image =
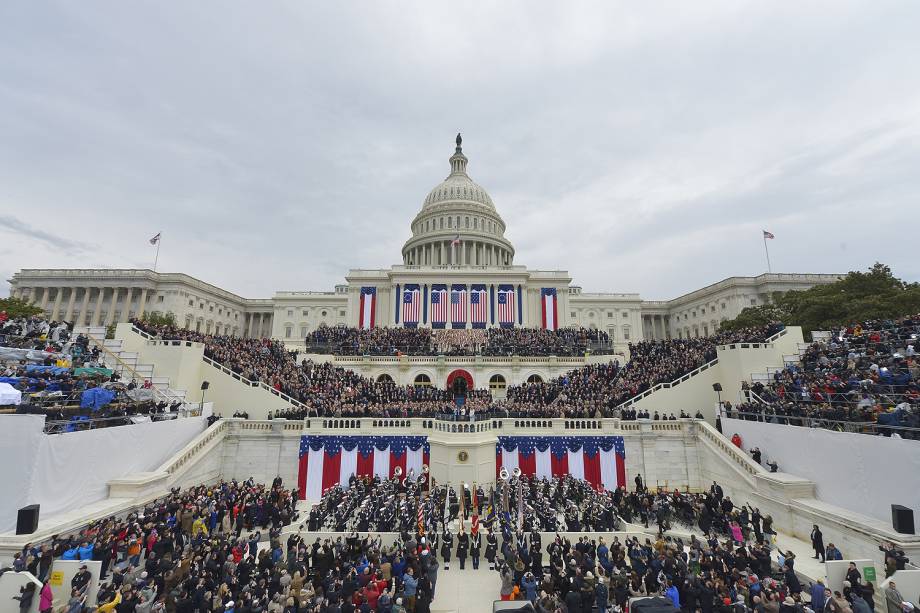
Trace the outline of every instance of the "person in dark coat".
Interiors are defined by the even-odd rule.
[[[445,530],[445,531],[442,537],[441,551],[441,555],[444,561],[444,570],[448,571],[451,557],[451,553],[453,546],[453,538],[450,532]]]
[[[458,541],[456,553],[459,562],[459,566],[461,570],[465,569],[465,564],[469,549],[469,535],[461,529],[461,531],[458,537]]]
[[[819,555],[822,562],[825,562],[825,547],[823,541],[823,535],[818,526],[814,524],[811,534],[811,543],[816,554],[813,559],[819,559]]]
[[[481,535],[478,531],[471,537],[470,544],[470,552],[473,568],[475,570],[479,568],[481,549]]]
[[[490,530],[487,535],[487,543],[485,556],[489,564],[489,570],[495,570],[495,559],[497,551],[497,538],[494,533]]]

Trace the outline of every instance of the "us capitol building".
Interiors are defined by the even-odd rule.
[[[428,193],[411,224],[411,234],[402,249],[402,264],[380,269],[352,269],[333,291],[279,291],[271,298],[246,298],[182,273],[163,273],[145,269],[22,269],[10,279],[11,295],[32,301],[44,309],[48,317],[94,326],[123,322],[151,311],[173,312],[179,325],[205,333],[254,337],[271,336],[295,347],[306,334],[323,325],[459,328],[482,327],[555,327],[576,326],[605,330],[616,347],[638,340],[705,336],[716,331],[721,321],[736,317],[744,307],[766,303],[773,292],[800,289],[835,281],[839,275],[807,274],[764,274],[754,277],[732,277],[670,300],[648,301],[633,293],[589,293],[574,285],[568,272],[560,270],[532,270],[514,263],[515,248],[505,236],[506,226],[487,191],[471,179],[458,134],[454,154],[449,158],[450,174]]]

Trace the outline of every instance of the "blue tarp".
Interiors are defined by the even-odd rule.
[[[25,369],[27,373],[48,373],[55,375],[66,374],[70,372],[69,368],[55,366],[33,365],[26,365]]]
[[[115,392],[98,387],[86,390],[82,393],[80,407],[83,408],[91,408],[96,410],[109,403],[115,398]]]

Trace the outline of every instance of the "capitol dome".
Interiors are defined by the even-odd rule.
[[[447,178],[431,190],[425,199],[421,210],[412,222],[412,236],[405,244],[402,250],[404,265],[444,265],[511,266],[515,249],[504,236],[505,226],[486,190],[471,179],[467,172],[468,159],[462,152],[462,139],[459,133],[456,139],[456,150],[449,160],[451,171]]]

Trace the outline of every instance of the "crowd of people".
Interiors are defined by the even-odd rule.
[[[609,338],[607,333],[595,329],[577,328],[562,328],[555,330],[532,328],[493,328],[483,329],[447,328],[437,329],[425,328],[398,328],[378,327],[365,329],[343,326],[321,326],[304,337],[307,353],[332,353],[338,355],[373,355],[377,356],[406,355],[432,356],[436,355],[535,356],[555,355],[560,356],[583,355],[587,352],[609,352]]]
[[[205,334],[183,329],[134,321],[135,325],[147,332],[165,338],[197,341],[205,344],[205,355],[248,379],[261,381],[303,403],[307,408],[290,412],[307,416],[361,417],[422,417],[454,413],[454,397],[450,391],[426,386],[398,386],[391,380],[372,380],[330,363],[315,364],[306,360],[298,361],[298,351],[287,351],[282,343],[268,339],[249,339]],[[618,405],[654,385],[678,378],[714,358],[717,345],[726,343],[763,341],[778,329],[773,326],[725,333],[706,338],[640,342],[630,346],[631,360],[624,365],[616,361],[582,367],[550,381],[528,383],[508,388],[504,401],[494,402],[487,390],[473,390],[466,395],[464,409],[478,415],[583,418],[619,417]],[[486,330],[497,338],[514,338],[515,331]]]
[[[798,362],[776,372],[769,383],[756,382],[747,387],[752,393],[751,400],[734,408],[741,417],[794,425],[823,426],[839,429],[848,428],[844,422],[879,425],[871,431],[889,435],[896,434],[905,438],[915,438],[918,432],[898,428],[920,428],[920,367],[915,346],[920,328],[920,314],[895,320],[869,321],[832,331],[829,338],[814,343],[806,349]]]
[[[506,400],[498,405],[512,415],[537,415],[549,417],[582,417],[593,418],[622,416],[615,410],[618,405],[658,384],[674,380],[714,359],[717,345],[741,342],[761,342],[777,331],[777,326],[720,333],[711,337],[638,342],[630,345],[630,360],[622,366],[617,360],[607,364],[589,365],[549,381],[509,387],[506,393]]]
[[[500,599],[530,601],[536,611],[573,613],[616,610],[625,611],[630,597],[663,596],[680,610],[712,612],[801,612],[866,613],[874,609],[875,586],[851,564],[843,590],[834,592],[825,587],[823,579],[805,587],[795,569],[795,553],[775,548],[773,518],[752,505],[735,503],[715,481],[703,494],[649,490],[637,474],[634,488],[600,492],[586,482],[568,476],[549,480],[515,476],[497,490],[467,489],[460,496],[453,488],[437,486],[426,496],[414,480],[362,478],[329,489],[311,512],[307,529],[350,532],[349,540],[374,545],[373,538],[359,539],[356,534],[376,530],[400,532],[400,538],[390,551],[401,568],[404,560],[419,564],[409,579],[428,578],[421,601],[408,597],[414,590],[389,569],[386,578],[397,601],[405,602],[408,610],[425,611],[435,590],[439,565],[450,571],[455,560],[463,570],[468,558],[477,569],[483,552],[489,567],[500,573]],[[564,533],[617,531],[621,521],[657,528],[657,537],[618,539]],[[817,524],[811,535],[816,557],[842,560],[845,554],[832,543],[825,544]],[[892,547],[883,548],[888,576],[907,562],[902,552]],[[675,525],[692,534],[688,540],[672,536],[669,532]],[[556,533],[544,549],[542,533]],[[480,522],[466,522],[475,514]],[[420,532],[417,517],[424,517]]]
[[[0,412],[44,415],[50,432],[63,432],[128,424],[151,419],[159,419],[176,412],[182,405],[180,401],[168,402],[156,397],[150,380],[124,382],[117,371],[106,368],[99,347],[90,343],[84,334],[73,335],[68,324],[51,322],[37,317],[4,320],[0,327],[0,382],[19,392],[18,396],[7,394],[0,403]]]
[[[303,587],[306,567],[295,573],[296,559],[290,550],[286,559],[279,538],[282,527],[297,520],[295,505],[298,492],[285,489],[279,478],[269,486],[250,481],[232,481],[177,490],[124,517],[111,517],[91,523],[77,533],[53,538],[49,543],[28,544],[15,555],[13,570],[27,570],[47,586],[56,559],[100,562],[100,575],[95,577],[84,567],[71,583],[71,597],[62,610],[79,613],[90,581],[102,582],[97,597],[99,612],[160,613],[170,612],[283,611],[290,597],[307,602],[302,589],[291,590]],[[269,546],[260,545],[266,535]],[[305,607],[297,611],[314,610]]]

